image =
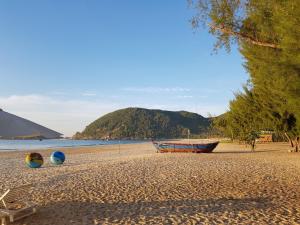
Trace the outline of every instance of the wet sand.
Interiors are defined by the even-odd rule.
[[[61,166],[54,166],[49,163],[49,150],[41,151],[45,160],[44,166],[39,169],[29,169],[24,164],[24,157],[26,152],[8,152],[0,153],[0,192],[7,188],[30,183],[34,183],[34,192],[28,197],[39,205],[38,213],[13,224],[41,225],[88,224],[300,224],[300,153],[288,153],[288,144],[260,144],[255,153],[238,144],[220,144],[212,154],[156,153],[154,148],[150,143],[121,145],[120,152],[117,146],[107,146],[64,149],[67,157],[66,163]]]

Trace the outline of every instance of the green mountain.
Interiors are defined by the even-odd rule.
[[[139,108],[126,108],[107,114],[88,125],[82,133],[77,132],[74,136],[75,139],[100,139],[108,137],[113,138],[133,138],[137,139],[150,138],[174,138],[187,137],[189,130],[191,135],[199,135],[207,130],[211,123],[211,120],[195,113],[183,111],[176,112],[159,110],[154,110]]]

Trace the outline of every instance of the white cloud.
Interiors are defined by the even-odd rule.
[[[198,90],[199,92],[209,94],[219,93],[223,91],[223,90],[219,88],[220,89],[214,88],[200,88],[202,89]]]
[[[178,96],[177,97],[177,98],[182,99],[190,99],[194,97],[190,95],[180,95]]]
[[[49,94],[55,95],[64,96],[69,94],[63,91],[54,91]]]
[[[168,93],[185,92],[189,92],[192,90],[188,88],[178,87],[141,87],[143,88],[137,87],[126,87],[128,88],[124,88],[120,89],[123,91],[132,92],[136,92],[151,93]]]
[[[82,95],[82,96],[93,97],[91,96],[96,96],[97,94],[93,92],[85,91],[87,92],[83,92]]]

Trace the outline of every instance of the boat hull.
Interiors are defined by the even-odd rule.
[[[162,153],[170,152],[185,153],[210,153],[215,149],[219,142],[208,143],[202,144],[192,144],[172,143],[161,143],[153,142],[154,145],[157,150],[157,152]]]

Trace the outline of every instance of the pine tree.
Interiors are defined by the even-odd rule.
[[[243,93],[237,94],[235,99],[230,104],[230,110],[227,125],[232,129],[235,136],[242,140],[246,140],[246,136],[260,129],[271,129],[278,133],[284,134],[290,141],[291,145],[295,147],[295,151],[299,151],[300,115],[300,44],[300,1],[290,0],[250,0],[246,1],[234,0],[199,0],[189,2],[197,9],[197,15],[192,19],[192,23],[196,28],[201,23],[209,26],[209,31],[217,37],[216,48],[223,47],[230,51],[231,42],[238,42],[240,50],[245,59],[245,66],[250,76],[250,89],[245,89]]]

